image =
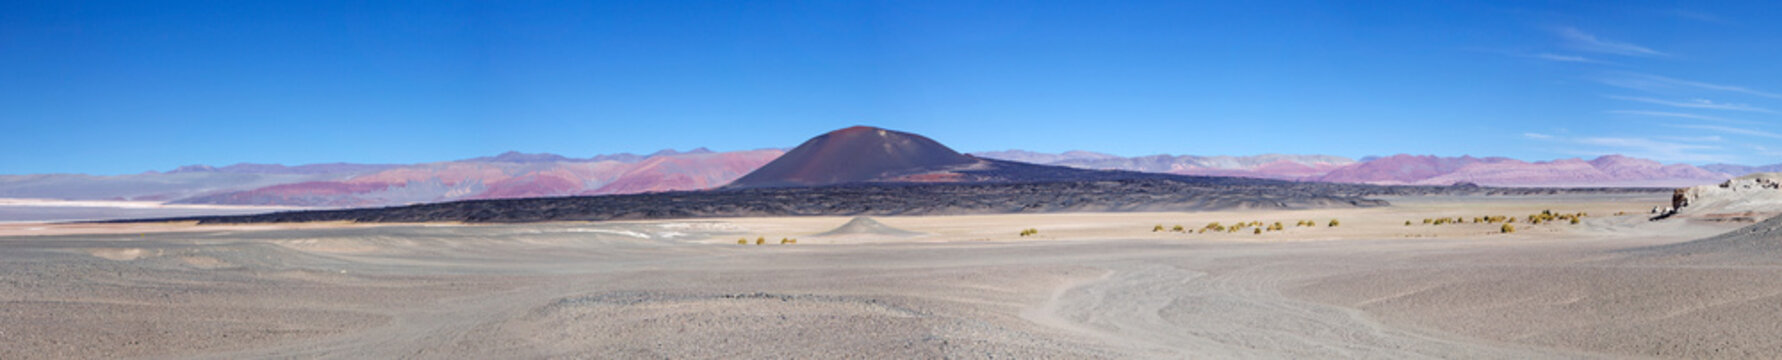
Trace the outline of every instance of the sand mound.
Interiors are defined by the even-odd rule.
[[[1708,185],[1679,189],[1673,196],[1674,215],[1695,218],[1740,221],[1754,221],[1782,213],[1782,173],[1759,173],[1739,177],[1717,185]]]
[[[855,217],[847,223],[837,228],[827,232],[816,234],[813,236],[826,237],[860,235],[891,236],[903,237],[923,235],[922,233],[904,230],[888,226],[878,222],[869,217]]]
[[[1633,249],[1629,250],[1641,257],[1655,257],[1707,261],[1725,265],[1751,263],[1771,264],[1782,263],[1782,215],[1749,226],[1711,237],[1682,243]]]

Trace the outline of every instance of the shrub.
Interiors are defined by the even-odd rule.
[[[737,244],[741,245],[745,245],[749,242],[748,241],[746,238],[742,238],[737,241]]]
[[[763,237],[759,238],[758,238],[755,243],[757,245],[761,245],[765,244],[765,238]]]
[[[1255,228],[1253,232],[1255,234],[1262,234],[1263,230],[1264,229],[1259,228]]]
[[[1155,232],[1160,232],[1164,230],[1164,226],[1160,224],[1156,225],[1155,225],[1152,231]]]
[[[1178,232],[1184,232],[1186,231],[1184,226],[1177,224],[1179,225],[1174,225],[1171,231]]]
[[[1329,222],[1328,226],[1331,227],[1336,227],[1340,225],[1339,221],[1337,219],[1333,219]]]
[[[1404,224],[1406,226],[1411,226],[1413,225],[1411,221],[1407,220],[1406,220]]]
[[[1424,224],[1433,224],[1434,220],[1429,218],[1426,218],[1422,220]]]
[[[1572,217],[1569,223],[1575,225],[1580,223],[1580,222],[1579,218],[1575,217]]]
[[[1500,231],[1502,233],[1512,233],[1516,231],[1515,227],[1511,224],[1506,223],[1501,226]]]

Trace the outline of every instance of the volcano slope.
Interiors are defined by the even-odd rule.
[[[1369,196],[1452,195],[1662,194],[1669,189],[1567,189],[1394,186],[1286,182],[1273,180],[1088,171],[1011,163],[1011,168],[1062,172],[1106,180],[1071,180],[1025,183],[857,184],[816,187],[779,187],[603,196],[462,201],[382,208],[282,212],[254,215],[121,220],[111,222],[197,222],[205,224],[343,221],[372,223],[435,222],[498,223],[787,216],[853,216],[1162,211],[1206,211],[1256,209],[1360,208],[1386,206],[1390,203]]]

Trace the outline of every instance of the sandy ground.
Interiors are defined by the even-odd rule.
[[[1712,261],[1712,257],[1661,259],[1626,249],[1681,243],[1731,230],[1741,224],[1644,220],[1644,210],[1669,199],[1634,195],[1505,198],[1399,198],[1391,208],[1190,213],[1118,213],[874,218],[885,225],[925,234],[913,237],[813,237],[849,221],[848,217],[774,218],[475,226],[322,224],[222,227],[175,224],[106,226],[22,225],[0,239],[0,358],[782,358],[1776,358],[1782,351],[1782,267],[1773,262]],[[1592,213],[1579,224],[1520,225],[1518,233],[1500,235],[1497,224],[1421,225],[1423,217],[1523,216],[1545,210]],[[1210,222],[1283,221],[1287,230],[1261,234],[1152,232],[1153,226],[1199,228]],[[779,238],[798,238],[797,245],[778,245]]]
[[[63,200],[43,199],[0,198],[0,225],[11,223],[92,221],[94,220],[160,218],[217,215],[252,214],[305,209],[297,207],[184,204],[170,204],[158,202],[140,201]]]

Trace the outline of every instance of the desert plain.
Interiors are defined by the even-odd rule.
[[[1782,247],[1772,235],[1719,236],[1754,224],[1683,219],[1648,221],[1647,209],[1669,203],[1668,194],[1620,195],[1387,197],[1393,206],[1344,209],[873,217],[877,224],[915,234],[869,230],[818,236],[851,221],[848,217],[725,218],[487,225],[322,223],[277,225],[112,224],[0,224],[0,359],[81,358],[1118,358],[1776,358],[1782,352]],[[1492,215],[1519,217],[1542,212],[1589,213],[1578,222],[1516,223],[1516,233],[1469,220]],[[1210,223],[1250,222],[1284,223],[1282,231],[1197,232]],[[1467,219],[1463,224],[1425,225],[1422,218]]]

